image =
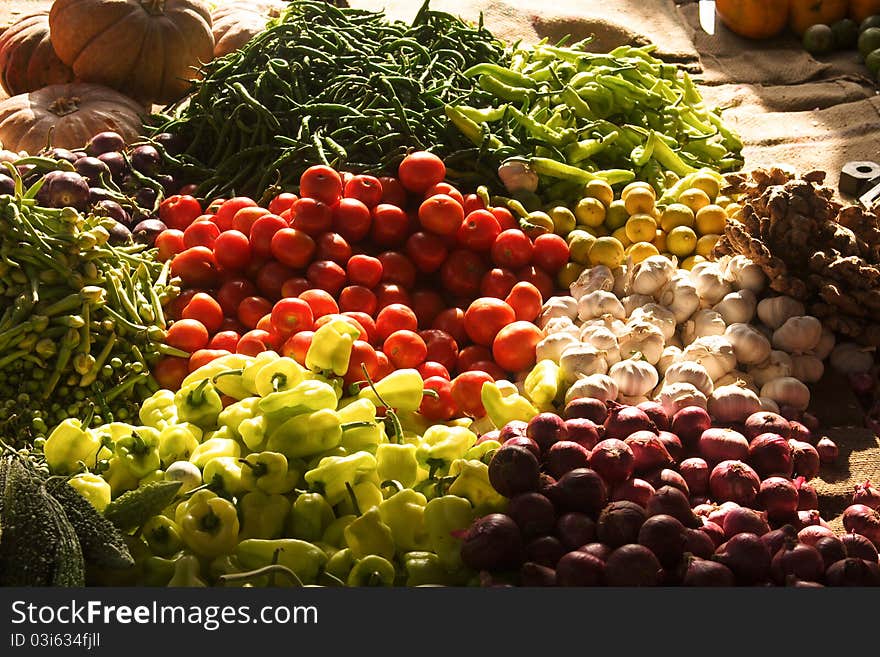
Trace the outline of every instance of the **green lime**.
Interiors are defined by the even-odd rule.
[[[834,37],[834,45],[837,50],[845,50],[854,49],[857,43],[859,35],[859,26],[853,19],[843,19],[832,24],[831,27]]]
[[[825,54],[831,52],[834,48],[835,43],[833,30],[828,26],[821,24],[817,24],[808,28],[804,34],[803,39],[803,47],[810,53],[816,55]]]
[[[858,40],[858,48],[862,58],[866,58],[868,54],[877,49],[880,48],[880,27],[871,27],[862,32]]]
[[[876,77],[880,68],[880,49],[877,49],[868,54],[868,55],[865,59],[865,63],[868,69],[871,71],[872,75]]]
[[[863,32],[869,28],[874,27],[880,27],[880,15],[873,15],[869,16],[862,21],[859,27],[860,32]]]

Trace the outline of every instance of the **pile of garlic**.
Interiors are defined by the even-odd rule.
[[[823,377],[824,361],[835,347],[834,336],[814,317],[806,315],[803,304],[787,296],[759,297],[767,285],[763,270],[743,255],[697,264],[688,272],[664,256],[652,256],[635,265],[614,269],[598,266],[585,270],[570,288],[571,296],[552,297],[544,304],[538,323],[547,335],[537,346],[537,360],[549,359],[559,364],[567,391],[565,401],[586,396],[634,405],[649,400],[659,401],[670,415],[685,406],[699,405],[720,421],[736,422],[759,410],[779,411],[782,406],[803,412],[811,401],[807,385]]]

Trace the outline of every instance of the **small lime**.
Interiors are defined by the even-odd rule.
[[[869,28],[874,27],[880,27],[880,15],[873,15],[865,18],[861,23],[859,27],[859,31],[863,32]]]
[[[846,18],[836,22],[831,25],[831,29],[834,36],[834,47],[838,50],[845,50],[854,49],[857,43],[859,35],[859,26],[854,20]]]
[[[803,47],[808,52],[815,55],[827,54],[833,50],[835,45],[834,34],[829,26],[820,24],[816,24],[807,29],[803,36]]]
[[[865,58],[873,51],[880,48],[880,27],[871,27],[862,32],[858,41],[858,48],[862,57]]]

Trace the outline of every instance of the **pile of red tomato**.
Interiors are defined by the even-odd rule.
[[[171,273],[181,280],[182,293],[167,309],[172,320],[165,342],[192,354],[189,359],[164,358],[153,371],[160,385],[174,389],[188,372],[223,354],[235,352],[253,355],[271,349],[303,361],[315,330],[333,317],[343,317],[360,331],[345,381],[362,380],[362,363],[375,381],[397,368],[417,368],[439,397],[426,397],[422,413],[440,421],[461,412],[481,416],[479,393],[482,383],[531,368],[535,360],[535,345],[544,335],[533,323],[545,299],[555,292],[555,277],[570,257],[565,240],[551,233],[529,238],[506,207],[486,207],[476,194],[465,195],[445,181],[443,160],[428,152],[416,152],[403,159],[396,178],[341,173],[326,166],[312,166],[301,176],[299,194],[280,193],[264,209],[251,199],[242,197],[214,201],[205,209],[192,196],[176,195],[161,202],[160,218],[169,228],[158,235],[155,244],[162,260],[171,259]]]

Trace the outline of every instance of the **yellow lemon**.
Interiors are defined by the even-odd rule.
[[[609,206],[606,214],[605,225],[608,229],[612,231],[624,226],[630,215],[625,206],[624,200],[614,200]]]
[[[660,252],[655,245],[648,242],[636,242],[626,249],[626,255],[630,256],[634,264],[636,264],[651,256],[659,255]]]
[[[652,242],[657,249],[661,252],[666,251],[666,234],[662,230],[658,229],[655,234],[654,240]]]
[[[623,198],[626,209],[630,215],[637,214],[650,214],[655,209],[655,196],[653,190],[649,188],[643,188],[639,187],[631,190],[627,196]]]
[[[564,206],[556,206],[549,209],[547,213],[550,217],[554,225],[554,233],[563,236],[568,235],[576,226],[576,218],[570,209]]]
[[[686,205],[679,203],[673,203],[664,210],[660,218],[660,225],[663,230],[668,232],[679,226],[686,226],[693,227],[695,219],[694,212]]]
[[[697,255],[693,255],[683,260],[680,265],[680,268],[690,271],[695,265],[701,262],[705,262],[706,260],[703,256]]]
[[[730,197],[726,196],[719,196],[715,198],[714,204],[723,207],[725,207],[733,201]]]
[[[595,198],[589,197],[585,197],[580,200],[576,206],[574,211],[574,215],[578,224],[594,227],[598,227],[604,223],[606,216],[606,209],[602,202]]]
[[[622,244],[624,248],[629,246],[632,242],[627,236],[626,232],[625,227],[621,227],[611,233],[611,237],[617,240]]]
[[[707,258],[711,256],[717,242],[720,238],[720,235],[716,234],[706,234],[699,238],[696,245],[695,252],[696,254]]]
[[[678,201],[687,206],[694,212],[710,204],[710,198],[702,189],[692,188],[686,190],[680,194]]]
[[[613,190],[609,184],[602,180],[594,180],[585,184],[583,192],[584,196],[597,199],[602,202],[604,206],[608,207],[613,202],[614,198]]]
[[[697,241],[697,237],[694,231],[690,227],[680,226],[675,228],[667,234],[667,247],[671,253],[679,257],[685,257],[691,255],[694,251]]]
[[[720,191],[720,186],[718,180],[708,173],[699,173],[694,178],[691,185],[694,188],[701,190],[711,199],[715,199],[718,195]]]
[[[639,189],[646,190],[651,194],[653,198],[656,198],[656,194],[653,188],[649,183],[642,181],[636,181],[626,185],[623,189],[620,196],[620,200],[626,200],[627,196],[633,191]]]
[[[625,226],[626,235],[630,242],[649,242],[655,237],[657,225],[654,218],[646,214],[637,214],[630,217]]]
[[[724,209],[717,205],[707,205],[699,210],[696,215],[696,226],[699,233],[704,235],[709,234],[719,234],[723,232],[727,219],[727,215]]]
[[[569,233],[568,238],[568,242],[570,253],[570,259],[576,263],[585,265],[589,263],[589,251],[595,242],[597,237],[583,230],[574,230]]]
[[[737,218],[738,213],[742,210],[742,206],[738,203],[729,203],[725,208],[725,211],[728,217],[733,218]]]
[[[620,241],[612,237],[601,237],[595,242],[590,250],[590,265],[595,266],[601,264],[613,269],[619,266],[623,262],[624,256],[624,248]]]
[[[580,264],[575,262],[567,262],[557,275],[557,283],[561,289],[568,289],[578,278],[585,268],[584,264]]]

